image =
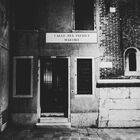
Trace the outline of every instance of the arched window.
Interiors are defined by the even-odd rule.
[[[132,47],[128,48],[127,48],[124,53],[124,65],[125,75],[127,76],[140,75],[140,53],[139,49]]]

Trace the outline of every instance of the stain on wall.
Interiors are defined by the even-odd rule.
[[[48,0],[43,0],[40,2],[39,15],[39,25],[41,30],[47,32],[71,32],[71,31],[73,28],[73,18],[72,14],[73,2],[70,0],[52,0],[54,1]]]

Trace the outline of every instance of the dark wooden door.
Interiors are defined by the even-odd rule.
[[[66,117],[68,110],[68,59],[64,58],[57,58],[55,59],[41,59],[41,112],[44,113],[54,112],[59,113],[64,113]]]

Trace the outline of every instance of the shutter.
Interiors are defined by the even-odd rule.
[[[77,59],[77,93],[80,94],[92,94],[92,59]]]
[[[21,59],[16,59],[16,95],[30,95],[31,87],[31,59],[23,59],[19,58]]]

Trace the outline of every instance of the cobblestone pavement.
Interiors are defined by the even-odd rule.
[[[70,128],[72,129],[64,128],[27,128],[13,127],[7,129],[3,132],[0,135],[0,140],[140,140],[140,128],[130,129],[106,129],[88,128]]]

